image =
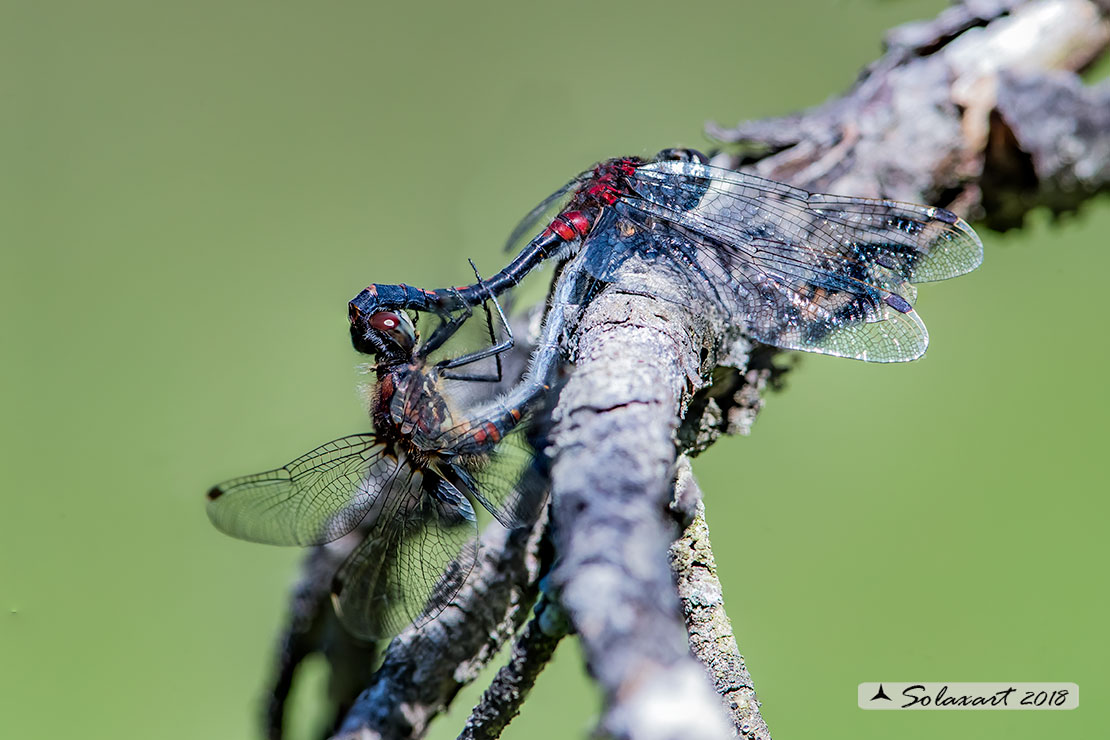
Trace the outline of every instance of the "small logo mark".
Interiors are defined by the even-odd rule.
[[[877,693],[871,698],[871,702],[880,699],[891,701],[893,700],[884,692],[883,686],[880,682]]]

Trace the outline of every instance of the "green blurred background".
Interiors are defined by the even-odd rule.
[[[258,699],[298,553],[237,542],[214,532],[204,515],[203,490],[224,477],[273,467],[326,440],[368,427],[354,389],[356,356],[346,339],[346,301],[370,281],[437,286],[468,280],[467,255],[488,271],[502,263],[501,239],[530,206],[594,160],[677,145],[703,146],[702,120],[732,121],[793,111],[844,89],[877,53],[884,28],[938,12],[943,2],[649,3],[306,3],[4,2],[0,33],[3,380],[3,481],[0,538],[0,736],[243,738],[254,736]],[[1012,237],[985,233],[987,263],[974,275],[922,289],[919,307],[934,340],[925,360],[899,367],[806,356],[783,394],[772,396],[751,437],[724,440],[698,461],[730,613],[776,738],[1090,737],[1108,724],[1105,452],[1106,302],[1097,281],[1109,273],[1110,202],[1104,199],[1060,225],[1044,219]],[[856,707],[856,683],[873,680],[1072,681],[1081,685],[1081,708],[1071,712],[863,712]],[[573,640],[567,640],[506,738],[582,737],[599,707]],[[311,737],[323,671],[315,664],[298,692],[293,738]],[[481,687],[466,691],[431,736],[453,738]]]

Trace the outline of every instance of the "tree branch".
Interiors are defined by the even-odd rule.
[[[659,294],[656,283],[667,277],[647,272],[612,286],[590,305],[577,332],[576,367],[555,411],[553,504],[558,562],[552,577],[582,640],[590,671],[605,692],[605,708],[600,729],[611,736],[632,738],[711,737],[727,735],[718,711],[709,706],[704,675],[692,669],[687,646],[679,643],[676,596],[658,556],[675,534],[660,517],[667,496],[677,423],[719,360],[746,373],[750,357],[723,326],[633,293]],[[813,190],[877,196],[947,205],[966,214],[991,217],[984,207],[1009,192],[992,175],[1000,160],[998,147],[988,156],[993,116],[1005,121],[1006,112],[1036,110],[1027,127],[1010,126],[1015,146],[1032,160],[1036,190],[1023,183],[1022,206],[1069,207],[1106,187],[1104,92],[1084,92],[1073,73],[1090,63],[1110,43],[1110,30],[1100,8],[1086,0],[1048,0],[1032,4],[979,2],[956,7],[932,23],[903,28],[890,35],[890,49],[845,96],[798,115],[711,132],[733,144],[735,153],[718,155],[713,163],[750,171]],[[722,613],[704,615],[708,622],[689,623],[692,647],[711,668],[718,691],[728,699],[735,730],[752,734],[766,734],[746,670]],[[1057,145],[1059,138],[1033,132],[1074,130],[1068,156],[1027,155]],[[725,648],[707,651],[702,626]],[[1024,91],[1034,96],[1025,109],[1010,100]],[[704,431],[721,427],[688,418],[685,424]],[[1037,84],[1016,85],[1018,79],[1038,79]],[[1046,105],[1066,98],[1066,109]]]
[[[362,533],[356,532],[332,543],[311,549],[302,564],[300,577],[291,590],[288,620],[280,638],[271,686],[265,706],[264,729],[268,740],[281,740],[284,734],[284,718],[287,700],[297,669],[308,656],[316,652],[323,652],[329,664],[328,692],[333,716],[329,723],[332,728],[336,727],[350,708],[359,693],[371,681],[377,646],[354,639],[340,624],[331,603],[331,582],[337,570],[360,540]]]
[[[521,706],[534,685],[536,678],[550,660],[556,647],[566,633],[565,619],[557,618],[554,625],[541,614],[529,621],[523,632],[514,643],[508,663],[499,670],[495,678],[472,712],[457,740],[495,740],[512,719],[519,713]]]
[[[552,439],[553,537],[558,557],[551,578],[560,601],[579,633],[589,670],[604,691],[605,707],[599,729],[612,738],[662,739],[730,737],[732,733],[702,666],[691,655],[666,552],[679,532],[665,510],[672,497],[672,469],[676,454],[674,435],[685,404],[718,358],[717,339],[726,335],[727,328],[687,309],[689,302],[660,300],[649,296],[672,295],[684,286],[667,284],[667,273],[646,271],[611,285],[588,305],[576,334],[576,365],[555,409]],[[636,293],[621,287],[635,284]]]
[[[689,460],[684,458],[680,460],[676,483],[677,499],[693,505],[692,517],[681,536],[670,548],[671,564],[676,576],[678,592],[693,654],[705,667],[719,696],[724,699],[726,710],[734,728],[743,736],[752,740],[770,740],[770,733],[761,715],[751,676],[739,648],[724,606],[723,592],[711,546],[701,492],[690,468]]]
[[[869,66],[848,93],[799,114],[741,124],[730,130],[708,123],[706,133],[727,145],[728,152],[715,157],[714,164],[745,170],[814,191],[889,198],[942,205],[999,229],[1020,226],[1028,210],[1043,205],[1058,211],[1071,210],[1110,185],[1109,81],[1086,90],[1076,73],[1090,65],[1110,44],[1110,4],[1103,0],[1042,0],[1038,2],[979,0],[954,6],[932,21],[904,25],[887,34],[888,53]]]
[[[700,303],[665,273],[644,269],[610,285],[586,306],[578,324],[565,334],[567,353],[577,363],[552,415],[552,533],[557,559],[550,581],[582,640],[588,667],[605,695],[600,730],[611,737],[643,740],[767,735],[750,680],[724,612],[703,519],[697,519],[671,552],[680,587],[677,593],[666,554],[679,533],[667,510],[678,452],[702,449],[723,431],[751,423],[768,370],[752,361],[760,353],[737,336],[738,328],[685,308]],[[1050,0],[1032,3],[997,0],[968,0],[929,22],[901,26],[887,35],[888,51],[842,96],[800,114],[708,130],[728,147],[712,163],[748,171],[815,191],[887,197],[942,205],[1001,229],[1020,226],[1029,209],[1040,206],[1066,212],[1109,186],[1110,174],[1110,82],[1086,89],[1076,75],[1110,44],[1106,2]],[[505,636],[520,626],[535,576],[534,560],[520,542],[492,537],[477,580],[438,621],[394,641],[372,687],[365,691],[343,725],[347,737],[416,737]],[[739,369],[730,384],[711,375],[719,363]]]
[[[448,705],[461,687],[470,682],[524,621],[536,597],[539,566],[538,542],[546,522],[545,517],[531,530],[507,530],[491,525],[482,536],[478,562],[452,604],[438,617],[418,630],[408,629],[389,644],[383,662],[369,687],[360,695],[335,736],[339,740],[358,740],[418,738],[425,733],[429,722]]]

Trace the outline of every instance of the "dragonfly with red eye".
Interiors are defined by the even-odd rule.
[[[508,340],[469,355],[430,365],[426,356],[436,347],[420,342],[414,323],[404,311],[381,310],[366,317],[366,341],[377,360],[373,367],[377,381],[370,395],[370,415],[375,431],[336,439],[275,470],[233,479],[213,487],[208,494],[208,515],[217,528],[234,537],[267,544],[312,546],[334,541],[358,529],[364,537],[335,574],[332,597],[342,624],[355,636],[369,640],[393,636],[410,624],[421,625],[437,616],[461,587],[476,560],[477,517],[469,499],[477,500],[506,528],[530,525],[543,503],[546,488],[524,434],[527,405],[537,394],[530,394],[515,406],[512,397],[492,400],[475,408],[460,408],[444,380],[450,377],[470,382],[492,378],[457,374],[456,369],[501,353],[512,345],[511,328],[494,300]]]
[[[982,243],[968,224],[946,209],[892,201],[817,194],[760,177],[710,166],[704,156],[692,150],[663,150],[652,161],[631,157],[608,160],[577,176],[534,209],[514,232],[510,245],[545,222],[544,214],[557,213],[504,270],[473,285],[441,290],[425,290],[405,285],[372,284],[350,302],[351,336],[356,350],[369,351],[364,317],[384,307],[448,313],[516,285],[529,272],[548,259],[561,261],[581,252],[585,271],[601,282],[615,282],[630,263],[669,271],[713,308],[755,341],[768,345],[877,362],[908,361],[922,356],[928,344],[928,332],[913,308],[916,283],[946,279],[972,271],[983,261]]]

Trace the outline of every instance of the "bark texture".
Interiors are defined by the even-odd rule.
[[[716,359],[715,342],[724,331],[681,305],[611,288],[590,303],[577,333],[576,367],[562,393],[555,414],[552,475],[553,537],[558,558],[551,577],[559,599],[578,631],[590,672],[606,695],[601,731],[612,738],[664,739],[729,737],[732,733],[703,668],[692,655],[666,552],[680,532],[666,510],[672,498],[673,467],[676,457],[675,433],[691,390],[698,387]],[[648,282],[646,292],[656,294],[656,286]]]
[[[587,305],[563,338],[574,369],[551,416],[552,540],[556,557],[549,584],[581,640],[590,673],[605,696],[599,734],[635,740],[770,736],[725,611],[696,485],[677,461],[681,453],[703,449],[722,432],[747,428],[760,406],[759,391],[775,376],[768,349],[748,346],[735,327],[681,307],[666,276],[646,274],[610,285]],[[1033,207],[1069,212],[1110,186],[1110,81],[1087,87],[1077,74],[1104,52],[1110,40],[1106,0],[967,0],[929,21],[894,28],[886,38],[887,50],[845,94],[799,114],[707,130],[723,145],[712,161],[816,191],[891,198],[943,206],[995,229],[1017,228]],[[459,595],[458,604],[421,632],[404,634],[389,646],[383,666],[341,725],[342,738],[416,738],[523,621],[536,589],[535,539],[488,532],[478,577]],[[684,535],[669,509],[678,470],[678,509],[686,517]],[[496,700],[482,706],[510,716],[520,702]],[[488,729],[499,721],[482,710],[474,716]],[[542,666],[543,650],[530,653]]]
[[[427,731],[428,723],[448,705],[462,686],[474,680],[480,670],[523,624],[537,595],[538,541],[544,524],[541,520],[533,530],[508,530],[491,526],[483,535],[478,564],[454,601],[439,617],[417,630],[407,630],[389,643],[383,662],[342,723],[336,738],[365,740],[421,737]]]
[[[514,644],[509,660],[501,669],[472,712],[457,740],[492,740],[499,737],[505,726],[516,716],[539,674],[550,659],[560,640],[565,636],[567,625],[560,609],[560,616],[554,619],[532,619]],[[554,629],[550,627],[552,621],[556,622]],[[548,608],[557,608],[550,604]]]
[[[706,667],[716,692],[721,698],[733,727],[744,737],[759,740],[770,738],[770,732],[761,714],[752,679],[733,633],[733,628],[724,606],[723,590],[718,576],[700,491],[690,469],[689,459],[680,460],[676,486],[679,500],[690,500],[694,505],[693,516],[680,537],[670,548],[671,565],[677,579],[677,588],[693,655]]]
[[[726,146],[713,163],[741,169],[813,191],[889,198],[940,205],[997,230],[1020,226],[1027,211],[1044,205],[1058,212],[1072,210],[1110,186],[1110,80],[1087,88],[1077,74],[1097,59],[1110,43],[1110,3],[1087,0],[978,0],[955,5],[932,21],[912,23],[893,29],[886,37],[887,53],[867,68],[850,91],[810,110],[783,117],[744,123],[730,129],[709,123],[707,132]]]
[[[660,556],[662,542],[673,536],[660,509],[669,497],[675,451],[670,436],[684,417],[679,444],[696,450],[704,447],[739,414],[741,427],[759,407],[751,391],[767,379],[730,327],[670,313],[670,304],[628,298],[626,303],[612,297],[592,304],[577,333],[576,369],[556,411],[553,499],[558,559],[554,574],[563,602],[580,632],[591,671],[606,695],[601,732],[619,738],[706,738],[734,734],[770,737],[720,599],[707,535],[695,522],[685,541],[693,553],[672,550],[687,620],[682,625]],[[1109,187],[1110,127],[1106,125],[1109,82],[1085,89],[1077,73],[1104,51],[1110,40],[1105,8],[1086,0],[1045,0],[1031,3],[977,2],[954,6],[933,21],[897,28],[887,37],[888,50],[845,95],[797,115],[708,130],[725,145],[712,161],[815,191],[890,198],[941,205],[1000,229],[1020,226],[1025,213],[1038,205],[1065,212]],[[719,363],[736,368],[739,382],[713,383],[708,374]],[[724,700],[730,722],[722,729],[723,712],[706,701],[710,684]],[[722,385],[732,388],[727,395],[703,399]],[[689,638],[689,647],[677,645],[679,627]],[[690,651],[702,662],[691,671]],[[700,418],[684,415],[686,409],[703,412]]]

